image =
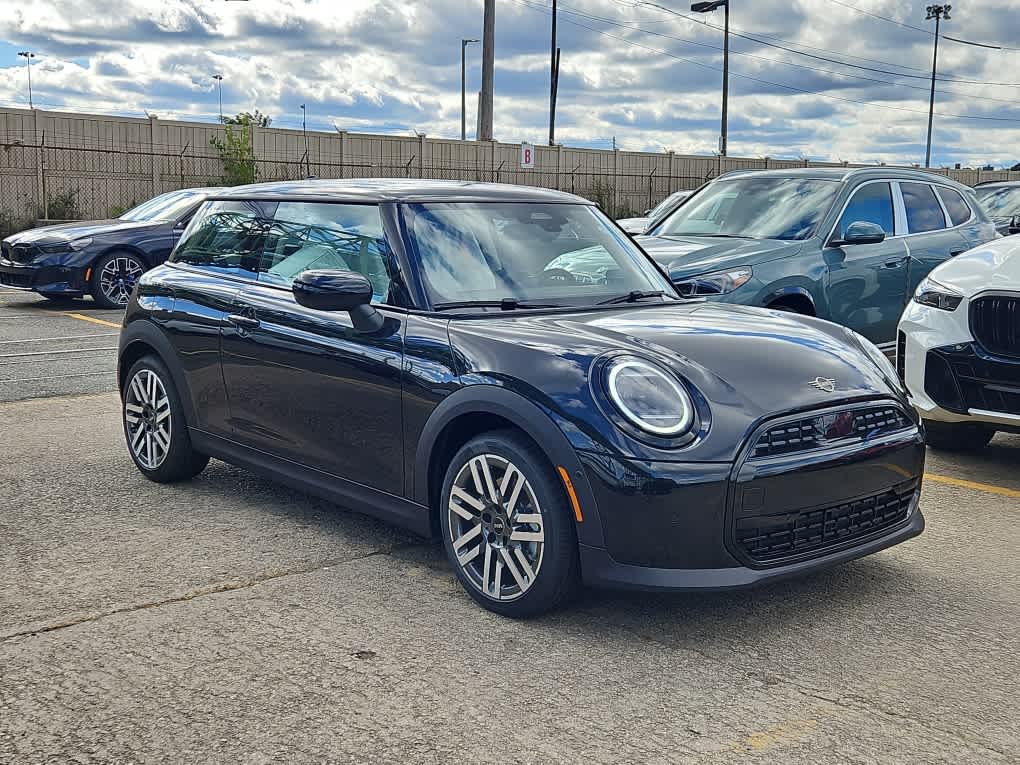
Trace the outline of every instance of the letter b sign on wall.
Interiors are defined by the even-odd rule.
[[[533,145],[525,143],[521,143],[521,148],[520,165],[522,169],[534,169],[535,165],[535,150]]]

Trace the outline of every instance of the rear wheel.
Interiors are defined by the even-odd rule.
[[[441,494],[440,522],[446,554],[463,587],[474,600],[490,611],[517,618],[533,616],[565,604],[575,592],[580,580],[577,541],[565,493],[544,455],[531,443],[512,431],[496,431],[478,436],[459,450],[448,467]]]
[[[90,292],[94,300],[103,308],[118,308],[126,306],[136,283],[146,269],[145,265],[138,256],[127,252],[113,252],[102,257],[93,265],[90,283]]]
[[[930,421],[925,420],[925,427],[927,435],[926,442],[931,448],[948,451],[972,451],[984,448],[995,434],[995,429],[984,424],[968,422],[960,423],[950,423]]]
[[[162,361],[154,356],[145,356],[134,364],[128,372],[122,396],[124,430],[129,452],[137,468],[150,480],[161,483],[168,483],[190,479],[202,471],[210,459],[192,448],[180,398],[173,384],[172,378]]]

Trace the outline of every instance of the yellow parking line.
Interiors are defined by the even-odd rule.
[[[931,473],[925,473],[923,478],[927,481],[953,486],[981,491],[1012,498],[1020,498],[1020,490],[982,483]]]
[[[121,324],[107,321],[102,319],[92,317],[78,313],[68,312],[63,315],[73,318],[105,326],[117,328],[121,328]]]

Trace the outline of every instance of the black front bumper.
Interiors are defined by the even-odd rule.
[[[748,458],[748,448],[735,463],[687,463],[645,462],[585,454],[580,455],[602,522],[606,548],[580,546],[583,578],[592,585],[659,590],[735,588],[797,575],[862,557],[920,534],[925,524],[918,503],[925,447],[920,429],[911,423],[907,428],[857,443],[843,443],[829,448],[765,458]]]
[[[45,294],[82,295],[89,289],[85,279],[85,267],[66,266],[26,265],[15,264],[9,261],[0,261],[0,286],[30,290]]]

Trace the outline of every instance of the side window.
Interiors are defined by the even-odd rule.
[[[936,189],[943,203],[948,211],[953,225],[961,225],[971,218],[973,213],[969,205],[960,193],[947,187],[938,186]]]
[[[373,285],[373,302],[388,302],[391,281],[389,252],[378,207],[373,205],[301,202],[279,202],[267,241],[258,276],[259,280],[288,287],[301,272],[311,269],[351,270],[363,274]]]
[[[855,191],[840,220],[838,230],[840,237],[844,234],[847,227],[854,222],[868,222],[877,224],[890,236],[894,234],[895,218],[890,184],[886,182],[866,184]]]
[[[917,233],[938,230],[946,227],[945,216],[931,186],[923,183],[901,182],[900,187],[902,193],[908,225],[909,233]]]
[[[256,278],[268,233],[272,224],[272,215],[275,204],[252,201],[239,200],[235,201],[214,201],[205,203],[192,219],[170,260],[209,271],[252,279]]]

